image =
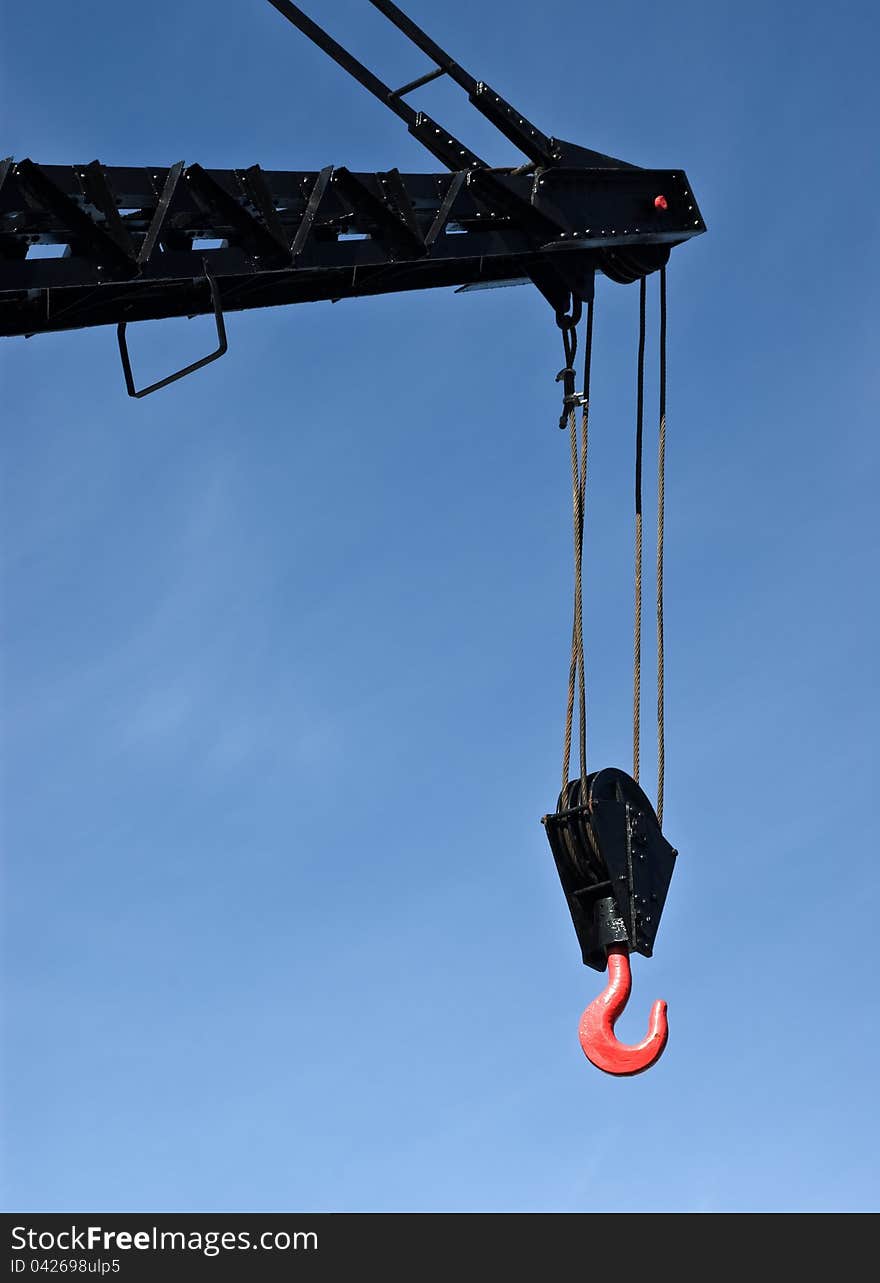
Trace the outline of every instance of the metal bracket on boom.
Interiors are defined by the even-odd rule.
[[[218,343],[216,350],[172,374],[139,390],[136,390],[126,338],[126,321],[120,321],[117,327],[117,337],[127,391],[130,397],[140,399],[183,378],[193,372],[217,360],[226,353],[228,345],[221,301],[217,283],[205,269],[205,278],[209,285],[214,311]]]

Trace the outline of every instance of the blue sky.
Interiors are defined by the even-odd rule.
[[[710,232],[674,252],[670,269],[667,567],[667,834],[681,852],[652,961],[638,958],[622,1037],[640,1038],[651,999],[668,999],[671,1041],[657,1068],[635,1080],[609,1080],[585,1062],[576,1038],[578,1015],[603,982],[582,965],[539,818],[556,802],[570,623],[568,443],[557,430],[559,341],[550,311],[534,290],[420,294],[231,315],[225,360],[142,403],[126,398],[111,328],[2,342],[3,771],[6,1207],[17,1210],[877,1210],[876,834],[878,369],[875,6],[738,3],[585,7],[554,0],[535,7],[408,0],[408,12],[547,131],[648,166],[686,168]],[[5,152],[47,163],[169,164],[433,169],[403,127],[260,0],[151,4],[149,21],[101,0],[87,6],[9,7],[3,21]],[[585,601],[593,766],[630,761],[631,480],[637,292],[599,279]],[[393,84],[420,74],[424,61],[362,0],[314,4],[309,10]],[[208,348],[210,321],[150,323],[130,332],[140,377],[157,377]],[[419,101],[496,164],[515,163],[514,151],[442,84]],[[644,779],[653,780],[649,665]]]

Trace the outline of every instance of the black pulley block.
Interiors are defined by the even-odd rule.
[[[583,799],[580,779],[571,780],[560,795],[556,813],[542,817],[581,949],[584,963],[600,971],[605,971],[609,944],[625,944],[630,951],[651,956],[677,853],[663,836],[653,806],[635,780],[618,768],[607,768],[586,776]]]
[[[628,246],[605,249],[600,257],[601,271],[613,281],[622,284],[629,284],[641,279],[665,266],[670,256],[670,245],[651,245],[649,246]]]

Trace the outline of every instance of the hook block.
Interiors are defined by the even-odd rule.
[[[618,768],[607,768],[587,776],[584,799],[579,778],[570,782],[560,796],[556,812],[542,818],[586,966],[604,972],[609,946],[620,945],[650,958],[678,852],[664,838],[652,804],[635,780]]]

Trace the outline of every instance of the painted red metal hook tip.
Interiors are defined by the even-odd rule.
[[[631,992],[631,974],[628,949],[620,944],[608,948],[608,983],[604,991],[588,1005],[581,1018],[579,1029],[579,1039],[585,1055],[599,1069],[616,1076],[631,1076],[642,1072],[656,1063],[665,1048],[668,1038],[667,1003],[661,1000],[655,1001],[650,1012],[648,1036],[635,1046],[618,1042],[614,1032],[615,1023],[625,1008]]]

